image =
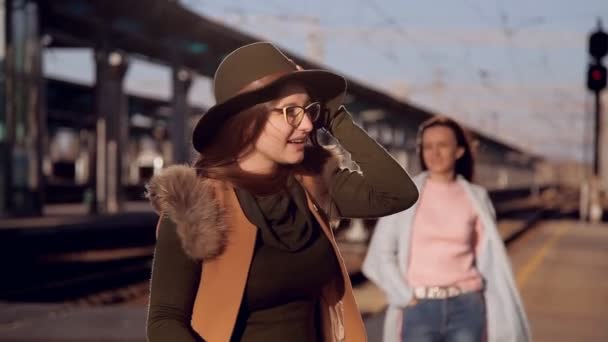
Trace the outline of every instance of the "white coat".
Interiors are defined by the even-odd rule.
[[[527,342],[531,340],[529,325],[513,275],[509,259],[495,222],[495,211],[485,188],[470,183],[460,175],[457,180],[465,189],[483,225],[484,229],[476,257],[476,266],[484,280],[484,293],[487,316],[487,333],[489,342]],[[407,210],[382,218],[378,222],[362,267],[363,274],[384,291],[389,305],[387,309],[384,327],[383,342],[400,342],[399,330],[404,309],[413,297],[412,291],[406,281],[411,233],[414,216],[418,203]],[[420,191],[427,179],[427,173],[423,173],[413,178]]]

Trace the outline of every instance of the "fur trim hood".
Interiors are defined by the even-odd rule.
[[[194,259],[201,260],[214,258],[221,254],[227,244],[229,228],[226,223],[225,210],[217,199],[218,190],[225,184],[220,181],[199,177],[192,167],[184,165],[175,165],[164,169],[161,173],[154,176],[146,186],[146,195],[149,199],[155,211],[163,218],[167,218],[174,222],[183,248],[188,255]],[[335,148],[317,148],[311,147],[313,151],[307,150],[305,154],[306,158],[302,163],[297,173],[301,176],[313,176],[314,180],[313,190],[307,186],[307,190],[322,208],[328,208],[327,212],[331,213],[333,205],[329,200],[328,182],[332,174],[340,167],[341,161],[340,155]]]

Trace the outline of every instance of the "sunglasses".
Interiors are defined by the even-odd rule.
[[[294,105],[287,106],[282,108],[275,108],[274,110],[282,112],[285,120],[288,124],[294,128],[297,128],[301,123],[304,118],[305,114],[307,114],[312,122],[314,122],[319,118],[321,111],[321,102],[313,102],[305,107]]]

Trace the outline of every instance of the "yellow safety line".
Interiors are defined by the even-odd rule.
[[[520,289],[524,287],[531,275],[538,267],[543,260],[546,254],[559,239],[568,229],[570,225],[564,225],[556,232],[553,235],[524,266],[517,274],[517,282]]]

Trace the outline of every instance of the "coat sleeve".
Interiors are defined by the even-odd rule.
[[[491,217],[495,222],[496,220],[496,213],[495,208],[487,190],[485,189],[483,189],[483,193],[484,203]]]
[[[362,266],[362,271],[365,276],[383,290],[390,304],[395,306],[404,307],[409,303],[412,298],[412,294],[406,285],[404,277],[399,270],[398,253],[399,232],[402,213],[398,213],[393,215],[381,218],[377,224],[369,246],[368,251]]]
[[[495,278],[487,280],[496,282],[494,287],[503,291],[496,291],[493,295],[502,297],[500,301],[502,306],[501,310],[505,310],[510,313],[507,317],[510,321],[510,328],[506,329],[502,328],[501,329],[514,336],[514,340],[525,342],[532,340],[531,332],[529,323],[513,272],[510,260],[504,244],[500,237],[496,223],[496,217],[495,210],[487,190],[482,188],[481,198],[487,214],[491,220],[488,227],[484,227],[486,234],[490,234],[490,248],[492,249],[493,263],[491,266],[495,271]],[[504,325],[506,322],[499,322]]]
[[[150,301],[147,319],[147,337],[150,342],[161,342],[169,341],[192,342],[202,340],[191,327],[191,316],[197,289],[200,280],[201,266],[200,262],[193,260],[185,254],[176,231],[175,223],[166,217],[161,219],[157,228],[157,239],[152,268],[152,275],[150,289]]]
[[[360,170],[354,171],[347,168],[337,168],[331,177],[329,187],[331,196],[336,205],[341,217],[357,217],[364,218],[385,216],[402,211],[412,206],[418,198],[418,191],[412,180],[406,171],[389,153],[360,127],[354,123],[349,113],[342,106],[342,112],[338,114],[332,123],[331,133],[358,166]]]

